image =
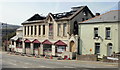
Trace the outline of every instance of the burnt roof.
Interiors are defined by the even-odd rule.
[[[68,12],[59,13],[53,14],[52,15],[54,19],[67,18],[69,17],[79,10],[81,8],[86,6],[80,6],[78,7],[72,7],[72,10]]]
[[[45,17],[38,15],[40,14],[35,14],[35,15],[28,19],[27,21],[32,21],[37,20],[41,20],[45,19]]]

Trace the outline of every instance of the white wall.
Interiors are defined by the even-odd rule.
[[[92,50],[91,54],[94,54],[95,52],[95,43],[100,43],[100,54],[101,56],[106,55],[107,55],[107,45],[108,43],[112,43],[113,45],[113,52],[114,50],[117,54],[118,50],[118,23],[98,23],[100,24],[96,23],[94,24],[92,23],[88,24],[90,23],[86,24],[81,24],[79,25],[80,29],[79,30],[80,34],[79,32],[80,36],[79,34],[80,38],[80,44],[82,44],[78,47],[82,47],[82,54],[90,54],[90,48],[92,48]],[[106,40],[105,37],[105,27],[111,27],[111,40]],[[93,39],[94,37],[94,27],[98,27],[99,32],[99,36],[103,37],[102,38],[102,39],[98,39],[100,40]],[[101,40],[103,39],[103,41]]]

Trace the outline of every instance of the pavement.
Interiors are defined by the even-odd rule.
[[[3,56],[1,57],[0,58],[1,59],[3,60],[0,60],[0,62],[3,62],[0,64],[2,67],[3,68],[78,68],[78,69],[80,68],[88,70],[92,68],[92,70],[98,68],[98,69],[100,68],[111,68],[107,70],[113,69],[117,70],[116,69],[118,68],[118,63],[110,63],[104,62],[88,61],[72,60],[57,60],[51,59],[39,58],[24,56],[19,55],[7,54],[6,52],[2,52],[2,54],[0,54],[1,55]],[[104,69],[106,70],[108,69]]]

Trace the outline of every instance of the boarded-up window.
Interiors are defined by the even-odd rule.
[[[61,24],[58,24],[58,28],[57,33],[58,31],[57,36],[60,36],[61,26]]]
[[[67,24],[65,22],[63,25],[63,36],[67,36]]]

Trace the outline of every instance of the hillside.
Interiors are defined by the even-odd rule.
[[[8,39],[9,39],[14,36],[17,28],[21,27],[17,25],[5,24],[5,23],[0,23],[0,35],[2,38],[3,41],[7,39],[6,37],[8,37]],[[8,36],[9,36],[9,37]]]

